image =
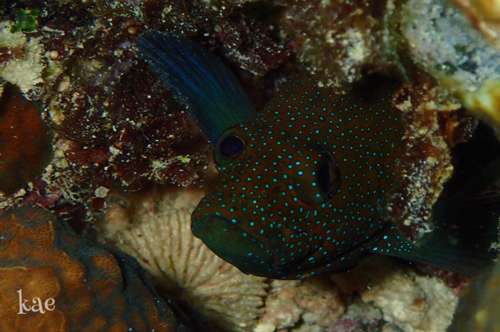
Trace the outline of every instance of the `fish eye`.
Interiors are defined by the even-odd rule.
[[[239,155],[243,152],[245,148],[245,144],[244,141],[240,138],[234,135],[227,135],[220,141],[218,145],[218,149],[221,155],[225,157],[229,157],[229,158],[238,156]]]
[[[319,188],[324,195],[329,199],[338,191],[340,184],[340,174],[337,163],[332,155],[328,153],[324,153],[319,162],[316,174]]]

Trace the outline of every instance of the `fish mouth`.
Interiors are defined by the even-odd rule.
[[[318,258],[317,249],[304,247],[303,254],[291,258],[285,244],[267,239],[256,238],[240,226],[241,221],[212,214],[198,217],[193,214],[191,227],[193,234],[218,256],[236,267],[244,273],[275,279],[299,279],[327,271],[343,271],[353,267],[369,242],[374,241],[373,237],[341,252],[334,256],[330,256],[312,261],[307,260],[314,255]],[[327,267],[328,263],[332,263],[331,268]]]
[[[245,273],[271,278],[275,278],[282,279],[288,276],[287,270],[288,264],[285,266],[278,265],[279,258],[284,256],[279,249],[274,247],[271,243],[256,238],[238,226],[238,222],[234,223],[230,219],[216,215],[211,215],[198,218],[192,218],[191,228],[194,235],[203,241],[202,242],[218,256],[232,264]]]

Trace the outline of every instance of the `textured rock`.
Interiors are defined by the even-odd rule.
[[[326,279],[322,278],[314,278],[303,281],[280,281],[276,280],[271,283],[271,291],[266,300],[265,307],[265,311],[254,330],[255,332],[290,331],[325,331],[336,322],[345,310],[344,304],[341,300],[336,287]]]
[[[375,257],[365,260],[354,269],[345,273],[332,275],[331,278],[342,294],[349,296],[356,295],[353,302],[349,304],[346,314],[341,317],[335,326],[340,332],[377,331],[428,332],[445,332],[451,322],[458,299],[454,291],[441,278],[417,275],[411,269],[399,267],[393,260],[383,257]]]
[[[337,85],[343,82],[352,82],[359,79],[363,66],[374,61],[378,34],[375,7],[368,1],[347,1],[339,0],[327,1],[316,0],[307,2],[299,1],[294,1],[286,6],[285,12],[280,23],[280,29],[285,37],[292,40],[292,44],[298,55],[299,60],[313,73],[317,73],[324,80],[323,84]]]
[[[389,209],[392,221],[396,223],[400,231],[412,240],[418,240],[435,228],[431,216],[433,206],[441,193],[444,185],[451,176],[453,172],[451,147],[469,138],[474,127],[472,121],[466,118],[459,112],[460,105],[440,98],[435,88],[430,82],[424,80],[404,86],[396,95],[393,102],[396,108],[402,113],[405,124],[404,139],[406,143],[407,150],[398,167],[404,185],[402,190],[393,196]]]
[[[391,323],[399,327],[402,331],[409,332],[442,332],[446,330],[450,323],[457,303],[457,296],[439,279],[414,275],[411,273],[393,273],[385,278],[383,281],[373,286],[361,294],[362,301],[372,304],[381,310],[384,321]]]
[[[458,97],[466,107],[482,118],[490,121],[498,128],[500,121],[500,115],[498,111],[498,97],[500,93],[500,50],[488,42],[481,33],[474,28],[461,11],[445,0],[411,0],[401,6],[401,34],[407,47],[411,59],[427,72],[437,79],[440,85],[446,88]]]

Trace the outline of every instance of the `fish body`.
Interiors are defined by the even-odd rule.
[[[293,81],[260,112],[255,112],[248,99],[228,69],[200,55],[206,52],[189,41],[174,35],[150,31],[139,39],[139,48],[144,57],[166,85],[185,101],[193,118],[200,123],[214,147],[214,157],[219,173],[218,178],[192,214],[192,232],[218,255],[247,273],[273,278],[288,279],[302,278],[326,271],[339,271],[352,267],[361,258],[369,254],[382,254],[431,263],[437,261],[453,268],[459,266],[460,257],[436,259],[431,247],[419,248],[405,240],[387,218],[390,199],[401,187],[397,167],[405,151],[401,114],[392,106],[391,99],[395,91],[393,87],[377,89],[348,88],[344,94],[318,85],[313,78],[301,78]],[[198,94],[205,100],[218,100],[215,106],[205,107]]]
[[[403,130],[399,113],[385,111],[390,103],[389,96],[373,102],[351,95],[336,94],[330,89],[318,87],[313,80],[304,80],[292,84],[253,119],[228,130],[221,142],[230,137],[237,137],[246,146],[238,155],[226,157],[216,148],[216,158],[220,176],[209,193],[199,204],[192,217],[193,233],[198,235],[215,251],[246,272],[280,278],[298,278],[319,270],[342,270],[352,266],[361,257],[374,249],[382,239],[396,243],[391,225],[384,217],[390,196],[397,189],[395,166],[404,150],[402,144]],[[214,232],[219,234],[212,238],[203,235]]]

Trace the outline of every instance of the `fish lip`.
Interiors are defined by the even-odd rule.
[[[210,214],[197,218],[192,219],[191,227],[193,234],[203,242],[207,247],[225,260],[229,261],[238,268],[240,264],[236,264],[230,260],[244,259],[246,257],[243,253],[248,248],[255,249],[255,243],[262,243],[250,233],[244,231],[239,225],[232,223],[230,219],[221,215],[213,214]],[[264,250],[268,249],[267,245],[263,242]],[[227,245],[232,245],[229,251]],[[233,234],[229,233],[232,231],[237,231]],[[238,248],[238,243],[242,246]],[[247,234],[244,237],[243,232]]]
[[[222,224],[220,222],[234,229],[242,229],[231,222],[230,219],[221,215],[213,214],[209,214],[200,218],[193,219],[191,226],[193,234],[199,238],[203,240],[203,236],[199,235],[200,225],[205,225],[208,223],[217,223],[217,227]],[[258,240],[252,235],[247,233],[247,238],[254,240]]]
[[[293,268],[298,261],[303,261],[306,257],[301,256],[289,262],[279,264],[279,258],[284,255],[284,248],[279,247],[277,248],[247,232],[245,237],[240,237],[236,234],[231,234],[229,239],[223,237],[228,235],[224,233],[222,238],[212,237],[212,232],[218,232],[223,225],[232,230],[237,230],[238,234],[245,231],[237,224],[232,223],[230,218],[220,215],[210,214],[192,219],[192,232],[198,238],[212,251],[218,256],[236,267],[243,272],[246,273],[268,278],[281,279],[289,279],[289,276],[294,274]],[[253,257],[246,256],[249,251],[254,253]],[[238,249],[238,244],[242,245]]]
[[[199,215],[192,220],[192,232],[198,238],[212,251],[218,256],[235,266],[243,272],[268,278],[281,279],[294,279],[298,276],[302,276],[307,275],[314,271],[328,272],[324,268],[328,262],[324,261],[318,265],[312,266],[308,266],[308,258],[317,254],[319,249],[315,249],[304,250],[303,254],[282,263],[278,260],[286,254],[286,246],[275,246],[261,239],[255,237],[252,233],[248,232],[245,238],[239,237],[238,233],[245,232],[240,223],[233,223],[231,217],[211,213],[204,215]],[[328,261],[335,262],[344,256],[349,256],[364,247],[367,243],[376,240],[379,234],[375,234],[373,237],[344,250],[329,258]],[[211,238],[211,232],[219,230],[225,226],[230,231],[236,231],[236,234],[223,234],[222,238]],[[261,251],[260,260],[253,260],[245,255],[249,251]],[[250,248],[248,249],[238,250],[237,246],[240,242],[244,248]],[[344,268],[339,268],[339,270],[344,270]]]

